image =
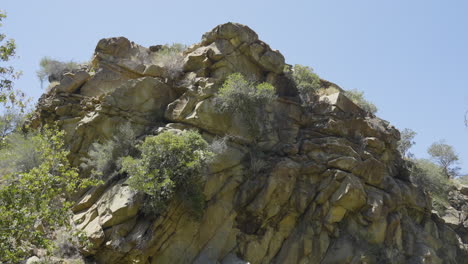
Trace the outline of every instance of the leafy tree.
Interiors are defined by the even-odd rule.
[[[364,96],[364,92],[356,89],[353,89],[345,91],[345,95],[352,101],[364,110],[373,114],[375,114],[378,110],[376,106],[372,103],[370,101],[366,100]]]
[[[204,198],[201,183],[201,177],[207,160],[212,156],[212,152],[208,148],[208,144],[197,132],[189,131],[184,131],[180,133],[164,132],[156,136],[152,136],[146,137],[143,143],[137,147],[141,152],[141,156],[137,158],[128,156],[123,159],[122,166],[122,171],[127,172],[130,177],[128,181],[129,186],[147,195],[149,202],[145,204],[147,211],[158,214],[164,211],[169,201],[175,197],[183,201],[196,217],[200,217],[204,206]]]
[[[83,188],[91,184],[91,181],[80,179],[76,169],[72,168],[67,159],[68,152],[64,148],[63,138],[64,132],[54,128],[45,127],[42,132],[35,132],[27,137],[24,148],[29,147],[31,152],[37,153],[39,161],[37,166],[31,168],[23,167],[11,169],[13,172],[2,176],[0,184],[0,228],[0,259],[5,263],[18,263],[30,254],[31,248],[39,248],[52,249],[52,244],[51,236],[58,227],[69,225],[69,210],[72,204],[66,200],[67,196],[78,188]],[[9,155],[16,155],[12,149],[6,148],[1,151]],[[10,165],[16,167],[16,163]]]
[[[458,155],[455,152],[452,146],[445,144],[445,141],[441,140],[434,143],[428,148],[427,152],[441,167],[445,176],[448,178],[452,178],[457,175],[460,168],[455,166],[459,159]]]
[[[303,66],[298,64],[295,64],[293,69],[293,73],[292,75],[298,89],[301,98],[303,102],[310,102],[311,98],[311,95],[321,88],[320,79],[317,74],[315,74],[312,68],[307,66]]]
[[[22,99],[24,95],[21,91],[13,89],[13,80],[19,78],[20,72],[16,72],[12,66],[6,66],[0,65],[0,103],[5,104],[10,103],[14,105],[22,106]],[[0,33],[0,62],[4,63],[10,60],[15,57],[16,51],[16,45],[14,39],[6,39],[6,35],[4,33]],[[0,27],[2,26],[2,22],[6,17],[6,13],[0,9]]]
[[[416,132],[410,129],[406,128],[401,132],[401,138],[399,142],[398,141],[398,146],[397,148],[401,154],[402,156],[410,158],[414,157],[414,155],[408,151],[415,144],[414,137],[416,136]]]

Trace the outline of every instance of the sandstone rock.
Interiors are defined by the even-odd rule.
[[[344,239],[340,239],[335,241],[330,247],[325,257],[320,263],[329,264],[333,264],[352,263],[353,260],[358,257],[353,246],[353,244],[351,241]]]
[[[339,188],[333,195],[330,199],[330,202],[351,211],[356,211],[366,204],[366,194],[363,186],[361,182],[358,178],[354,176],[349,174],[342,182]]]
[[[359,165],[352,169],[353,174],[360,177],[364,179],[366,183],[367,183],[374,186],[380,186],[382,182],[385,175],[385,168],[384,164],[377,160],[373,158],[369,158]]]
[[[104,242],[104,238],[105,238],[104,232],[100,224],[99,223],[99,218],[95,218],[95,219],[85,226],[84,231],[87,236],[92,244],[91,248],[87,248],[86,250],[89,251],[97,248]]]
[[[227,148],[212,160],[202,178],[205,205],[201,219],[194,219],[186,205],[176,198],[168,202],[167,210],[158,215],[149,215],[141,210],[143,196],[125,184],[127,175],[123,174],[81,195],[73,209],[75,226],[86,233],[93,246],[81,250],[94,263],[220,263],[224,264],[245,263],[463,263],[468,256],[468,209],[465,189],[451,191],[450,208],[441,216],[432,214],[430,197],[410,182],[408,168],[396,149],[399,132],[387,122],[366,113],[349,100],[335,84],[321,79],[322,87],[332,87],[340,92],[324,96],[314,103],[327,106],[325,110],[302,106],[294,82],[289,74],[284,72],[284,57],[259,39],[257,34],[245,25],[226,23],[205,34],[201,42],[184,51],[184,72],[178,77],[169,76],[168,70],[156,60],[156,53],[161,47],[145,48],[122,37],[101,40],[97,46],[93,62],[94,74],[79,72],[63,76],[62,82],[41,98],[32,128],[57,121],[66,132],[66,144],[71,153],[69,159],[78,166],[93,142],[102,142],[114,136],[117,128],[123,124],[130,124],[140,139],[162,131],[192,129],[200,131],[209,142],[218,137],[229,136]],[[254,138],[240,112],[222,114],[216,107],[216,94],[226,77],[235,72],[239,72],[258,82],[266,81],[274,85],[279,98],[269,105],[250,114],[258,119],[260,133]]]
[[[102,226],[104,228],[116,225],[121,223],[135,216],[140,208],[142,202],[141,197],[137,195],[136,191],[127,186],[119,184],[114,186],[101,197],[98,202],[98,211],[100,223]]]
[[[54,87],[54,90],[58,92],[73,93],[90,78],[90,74],[88,72],[84,71],[79,71],[75,73],[66,73],[60,82],[60,84]]]
[[[243,260],[242,260],[235,255],[233,254],[229,254],[229,255],[225,257],[221,263],[222,264],[249,264],[251,263]]]
[[[330,209],[329,213],[326,218],[326,221],[330,223],[336,223],[342,221],[342,220],[344,217],[347,210],[341,206],[335,206]]]
[[[210,31],[204,34],[202,38],[202,45],[207,45],[218,39],[232,40],[232,42],[241,43],[245,43],[250,44],[258,40],[258,36],[253,30],[246,26],[237,23],[233,23],[229,22],[230,23],[223,24],[216,27]]]
[[[460,187],[460,193],[461,193],[468,196],[468,186],[464,185],[463,185],[461,186]]]
[[[351,157],[339,157],[328,162],[327,166],[330,167],[340,169],[346,171],[352,171],[359,163],[355,158]]]
[[[73,207],[72,210],[75,214],[76,213],[85,209],[87,209],[92,206],[103,192],[106,186],[102,185],[98,185],[98,186],[93,187],[84,194],[76,203]]]
[[[323,102],[327,103],[333,106],[331,110],[339,109],[340,110],[347,113],[351,113],[359,115],[363,115],[365,112],[344,95],[342,92],[338,92],[330,95],[321,96],[319,100]]]

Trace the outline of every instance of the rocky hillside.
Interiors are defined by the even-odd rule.
[[[203,177],[206,204],[201,219],[193,219],[178,200],[173,200],[162,215],[151,217],[141,211],[145,198],[126,184],[126,175],[118,175],[80,195],[74,208],[74,219],[78,229],[84,230],[91,244],[81,251],[89,263],[219,263],[223,264],[266,263],[468,263],[468,239],[463,204],[453,210],[450,224],[432,212],[430,197],[410,182],[408,167],[396,149],[399,132],[387,122],[365,112],[339,92],[314,98],[309,104],[301,103],[295,84],[288,72],[283,55],[259,39],[256,33],[243,24],[227,23],[216,27],[202,36],[202,41],[184,51],[179,70],[158,60],[159,46],[143,47],[122,37],[103,39],[97,44],[92,67],[65,74],[40,100],[32,126],[38,126],[57,121],[66,132],[72,163],[78,166],[88,154],[92,143],[112,138],[121,124],[130,124],[140,138],[165,131],[196,130],[208,141],[228,135],[226,149],[209,164],[209,170]],[[252,113],[259,121],[259,136],[253,136],[241,112],[225,113],[215,108],[217,91],[231,73],[240,73],[258,82],[268,82],[274,86],[278,97],[269,106],[259,107]],[[323,89],[336,85],[322,80]],[[460,192],[458,202],[468,197]]]

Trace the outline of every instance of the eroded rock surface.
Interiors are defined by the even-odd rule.
[[[206,205],[202,219],[194,220],[180,203],[173,201],[164,215],[154,218],[141,214],[143,198],[128,187],[123,178],[89,190],[78,200],[74,210],[76,223],[88,236],[92,245],[82,250],[91,263],[219,263],[225,264],[246,263],[465,263],[468,256],[466,222],[447,217],[442,218],[432,212],[430,197],[410,182],[406,166],[396,148],[400,133],[387,122],[365,112],[340,93],[319,98],[313,106],[301,106],[293,80],[284,71],[285,58],[259,39],[256,33],[244,25],[228,23],[216,27],[204,35],[201,42],[186,49],[182,75],[170,79],[155,59],[153,51],[122,38],[103,39],[98,44],[95,55],[95,72],[78,72],[68,75],[54,88],[40,99],[36,118],[31,123],[36,126],[57,121],[66,130],[73,163],[77,166],[86,155],[92,142],[112,138],[118,125],[130,122],[138,135],[144,136],[164,127],[172,129],[198,129],[207,140],[230,135],[227,149],[210,164],[210,172],[204,176]],[[221,113],[213,107],[216,93],[228,74],[240,72],[258,82],[266,81],[274,85],[279,96],[277,100],[257,113],[261,125],[259,138],[253,138],[239,113]],[[460,212],[467,205],[461,205],[453,214]],[[464,188],[460,195],[468,194]]]

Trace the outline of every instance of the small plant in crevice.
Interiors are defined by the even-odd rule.
[[[54,256],[64,258],[76,258],[80,257],[80,248],[87,246],[87,243],[90,243],[86,235],[83,231],[79,231],[69,228],[65,229],[61,229],[56,231],[54,241],[54,250],[53,252]]]
[[[218,137],[212,140],[212,141],[209,145],[209,149],[213,154],[217,155],[225,153],[227,149],[228,148],[227,143],[229,139],[229,136],[226,136],[222,137]]]
[[[264,108],[268,104],[273,102],[277,97],[275,93],[275,89],[271,84],[267,83],[256,84],[253,82],[246,80],[242,74],[238,73],[235,73],[228,76],[228,77],[218,92],[216,106],[220,112],[239,112],[247,124],[249,131],[256,141],[261,135],[261,127],[265,121],[260,118],[266,116],[257,110]]]
[[[307,66],[304,66],[297,64],[293,68],[292,73],[293,79],[296,84],[299,94],[303,103],[308,104],[314,101],[314,94],[321,88],[320,79],[317,74],[315,74],[312,68]]]
[[[146,194],[147,200],[144,209],[147,213],[159,215],[164,212],[169,202],[174,198],[182,202],[195,218],[200,218],[203,211],[205,199],[202,190],[202,175],[205,170],[207,161],[213,154],[209,149],[208,144],[199,133],[192,131],[184,131],[177,133],[167,131],[155,136],[149,136],[137,147],[141,154],[137,157],[126,156],[123,160],[122,165],[122,172],[126,172],[129,176],[128,183],[132,188]]]
[[[163,45],[155,54],[155,62],[160,66],[165,68],[170,78],[176,78],[182,73],[184,60],[183,52],[187,47],[187,46],[179,43],[175,43],[171,45]]]
[[[378,108],[371,102],[364,98],[364,92],[356,89],[352,89],[350,90],[346,90],[345,93],[346,97],[347,97],[362,109],[373,114],[375,114],[378,110]]]
[[[107,180],[117,175],[121,168],[121,161],[122,157],[134,154],[136,153],[136,145],[137,141],[136,136],[137,136],[130,123],[126,123],[118,128],[114,136],[110,139],[102,143],[96,142],[92,144],[88,153],[88,157],[83,159],[83,163],[81,164],[81,168],[89,171],[92,177],[102,180]]]

